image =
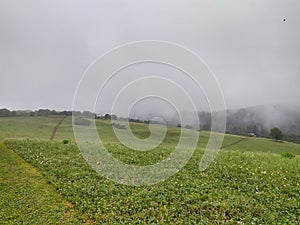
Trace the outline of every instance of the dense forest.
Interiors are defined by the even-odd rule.
[[[226,132],[228,133],[242,135],[254,135],[260,137],[268,137],[270,132],[270,128],[277,127],[281,129],[284,134],[284,140],[294,141],[300,143],[300,106],[274,105],[264,105],[260,106],[239,109],[233,110],[227,110],[227,117]],[[208,130],[210,129],[211,114],[206,112],[200,112],[199,116],[201,124],[201,129]]]

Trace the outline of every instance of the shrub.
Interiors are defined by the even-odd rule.
[[[112,126],[119,129],[126,129],[126,126],[124,125],[119,124],[115,123],[112,123]]]
[[[274,129],[273,127],[270,131],[270,136],[277,141],[282,139],[283,135],[282,131],[278,128],[276,126]]]
[[[61,142],[64,144],[69,144],[70,141],[67,139],[65,139]]]
[[[293,158],[296,156],[292,153],[288,152],[282,152],[281,155],[282,156],[285,158]]]
[[[85,118],[81,117],[76,117],[75,120],[75,125],[79,125],[88,126],[91,124],[91,121]]]

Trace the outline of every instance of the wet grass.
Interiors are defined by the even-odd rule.
[[[229,151],[223,151],[219,153],[216,160],[206,172],[199,172],[198,167],[203,151],[198,149],[184,169],[166,181],[152,186],[134,187],[117,184],[103,177],[95,172],[88,166],[75,145],[71,144],[65,145],[60,142],[11,140],[5,142],[7,146],[13,149],[29,163],[36,167],[67,201],[71,203],[83,215],[81,222],[93,221],[97,223],[138,224],[144,223],[191,224],[293,224],[299,223],[300,215],[300,156],[291,159],[285,158],[278,154]],[[120,147],[112,145],[112,151],[125,161],[133,156]],[[144,159],[146,164],[151,162],[158,154],[154,154]]]
[[[0,208],[0,224],[70,224],[75,223],[78,221],[74,215],[74,211],[72,209],[72,204],[66,201],[53,186],[49,184],[36,168],[27,163],[19,156],[14,152],[8,149],[0,142],[0,191],[1,195]]]
[[[226,135],[221,150],[212,164],[205,172],[200,172],[198,167],[210,134],[204,131],[199,133],[199,140],[197,149],[188,163],[182,170],[164,182],[152,186],[134,187],[117,184],[95,172],[83,158],[75,143],[71,123],[70,116],[59,126],[54,141],[48,141],[56,124],[60,121],[61,117],[13,117],[0,119],[0,139],[5,139],[5,146],[0,145],[0,182],[1,199],[0,216],[0,223],[15,224],[71,224],[76,223],[83,224],[88,223],[103,224],[300,224],[300,145],[287,142],[276,142],[269,139]],[[97,128],[101,138],[110,153],[117,159],[127,164],[140,165],[147,165],[157,163],[169,156],[177,143],[180,135],[180,128],[169,127],[163,144],[151,151],[139,152],[127,148],[120,144],[114,134],[110,121],[104,120],[96,120]],[[150,134],[147,124],[131,123],[131,129],[138,138],[147,138]],[[287,153],[295,155],[295,157],[284,157]]]

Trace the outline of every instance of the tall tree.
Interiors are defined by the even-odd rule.
[[[275,127],[271,129],[270,132],[270,136],[277,141],[282,139],[283,135],[282,131],[278,128],[276,127]]]

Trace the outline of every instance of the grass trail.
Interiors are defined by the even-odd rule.
[[[221,147],[221,149],[224,149],[230,147],[239,143],[245,140],[246,140],[246,138],[242,138],[238,140],[233,142],[233,143],[228,144]]]
[[[64,200],[56,191],[43,177],[36,169],[26,162],[14,152],[8,149],[0,142],[0,200],[0,224],[73,224],[77,221],[74,216],[71,209],[71,204]]]

